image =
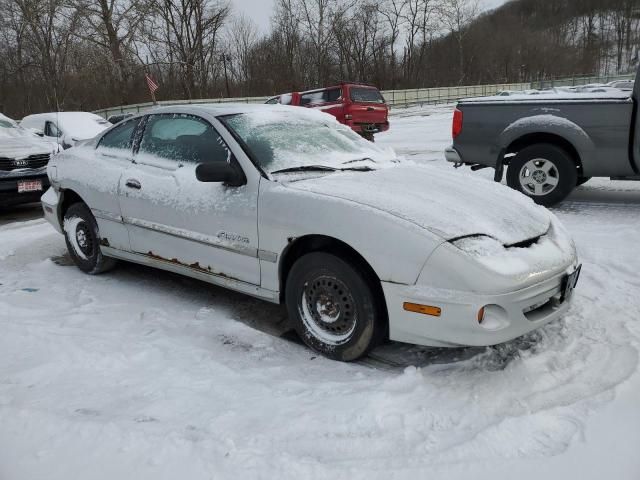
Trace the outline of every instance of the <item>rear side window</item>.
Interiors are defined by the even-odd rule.
[[[220,161],[228,161],[230,152],[226,144],[212,125],[203,119],[192,115],[182,114],[158,114],[149,117],[140,146],[139,154],[170,160],[178,162],[206,163]]]
[[[311,106],[319,104],[324,103],[324,94],[323,90],[318,92],[314,92],[303,94],[301,96],[301,102],[302,106]]]
[[[136,118],[131,120],[125,121],[119,124],[105,135],[102,138],[99,143],[98,148],[106,148],[127,150],[132,148],[133,140],[133,134],[140,119]]]
[[[339,89],[330,89],[325,92],[325,101],[328,102],[336,102],[340,100],[341,96],[341,90]]]
[[[374,88],[370,88],[352,87],[350,90],[350,97],[353,102],[358,103],[377,103],[381,104],[385,103],[384,98],[378,90]]]
[[[340,100],[341,96],[341,89],[337,88],[333,88],[335,89],[330,89],[302,94],[301,97],[301,102],[303,106],[312,106],[325,103],[336,102]]]

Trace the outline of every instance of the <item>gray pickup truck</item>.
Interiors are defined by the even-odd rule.
[[[594,177],[609,177],[613,180],[640,180],[640,126],[636,120],[640,90],[640,82],[636,81],[633,92],[617,91],[613,89],[598,93],[575,93],[569,92],[487,97],[461,100],[455,109],[453,124],[453,145],[445,150],[446,159],[457,166],[468,165],[474,170],[489,167],[495,168],[495,180],[501,182],[507,166],[507,184],[542,205],[551,206],[565,199],[575,187]]]

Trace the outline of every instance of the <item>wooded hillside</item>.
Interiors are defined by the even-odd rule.
[[[638,63],[640,0],[514,0],[494,11],[481,13],[475,0],[276,0],[269,34],[262,35],[251,21],[234,13],[232,3],[219,0],[0,0],[0,110],[16,118],[38,111],[92,109],[149,100],[144,75],[148,70],[161,87],[157,94],[159,99],[268,95],[330,84],[340,79],[371,82],[383,89],[538,80],[566,75],[627,73]]]

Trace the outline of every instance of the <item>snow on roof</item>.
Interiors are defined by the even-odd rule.
[[[195,104],[161,107],[145,112],[146,114],[153,113],[164,113],[194,111],[203,110],[217,117],[229,115],[244,114],[250,113],[264,115],[265,117],[275,115],[280,118],[283,113],[290,117],[295,117],[308,120],[337,122],[335,117],[313,109],[302,108],[283,105],[230,103],[221,104],[214,103],[210,104]]]

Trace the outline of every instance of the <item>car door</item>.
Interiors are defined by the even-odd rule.
[[[105,246],[123,250],[130,250],[130,245],[128,231],[123,223],[119,200],[120,190],[120,179],[132,164],[134,139],[141,119],[135,118],[120,124],[109,131],[99,140],[93,155],[88,155],[82,150],[76,151],[56,168],[67,170],[73,170],[73,175],[66,175],[76,179],[78,185],[72,185],[73,190],[79,192],[90,208],[98,224],[100,235]]]
[[[195,170],[199,164],[211,162],[236,162],[232,148],[240,149],[235,143],[230,147],[210,122],[200,116],[181,114],[155,114],[149,116],[132,167],[121,180],[121,210],[129,231],[132,251],[155,259],[192,268],[201,272],[260,285],[260,270],[258,257],[257,202],[259,176],[247,175],[247,183],[239,187],[231,187],[221,183],[206,183],[197,181]]]

